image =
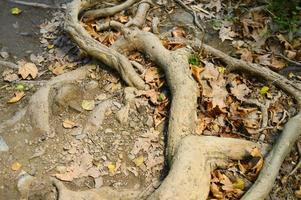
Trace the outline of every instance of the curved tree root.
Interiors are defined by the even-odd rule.
[[[187,61],[189,53],[187,49],[181,49],[173,52],[165,49],[158,38],[153,34],[135,29],[131,29],[117,23],[111,22],[106,25],[114,28],[118,28],[124,33],[124,38],[119,40],[117,45],[113,48],[109,48],[99,43],[92,38],[79,23],[78,16],[82,10],[91,6],[91,1],[75,0],[67,8],[66,29],[78,45],[88,53],[119,72],[126,83],[139,89],[146,87],[134,70],[128,59],[116,50],[138,50],[146,55],[165,71],[166,77],[172,96],[172,100],[169,119],[167,153],[168,160],[171,170],[159,188],[147,198],[152,200],[185,199],[206,199],[209,193],[210,177],[210,171],[218,167],[224,167],[229,159],[239,160],[248,154],[252,148],[257,147],[264,152],[265,148],[249,141],[235,139],[200,136],[193,136],[196,124],[197,92],[197,86],[191,75]],[[298,114],[287,123],[279,139],[265,161],[264,167],[254,185],[245,195],[242,199],[264,199],[268,194],[278,173],[281,164],[299,135],[301,128],[301,114]],[[266,68],[230,57],[222,52],[198,41],[197,45],[201,45],[204,50],[223,60],[232,70],[243,70],[251,74],[259,75],[264,77],[295,97],[301,109],[301,99],[300,90],[290,81]],[[68,190],[58,181],[54,179],[54,183],[59,190],[60,195],[68,199],[68,194],[74,199],[105,199],[120,199],[119,194],[123,194],[122,199],[144,199],[135,190],[125,190],[125,193],[107,188],[76,192]],[[129,0],[118,6],[106,9],[99,9],[95,15],[96,11],[88,11],[86,15],[95,17],[111,15],[131,5],[137,1]]]
[[[43,134],[47,135],[51,135],[52,130],[50,126],[49,119],[51,115],[51,110],[50,106],[52,105],[53,97],[52,92],[63,84],[83,79],[88,76],[89,70],[93,68],[90,66],[86,66],[70,72],[69,72],[53,78],[44,86],[37,91],[31,98],[27,107],[18,112],[10,119],[0,124],[1,130],[14,125],[20,121],[25,117],[29,118],[33,128],[35,132],[41,135]]]

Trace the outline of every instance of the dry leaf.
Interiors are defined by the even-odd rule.
[[[242,101],[245,100],[245,96],[249,94],[252,91],[246,86],[248,85],[242,84],[238,84],[240,85],[232,84],[235,85],[231,88],[231,92],[237,99]]]
[[[67,119],[63,121],[63,127],[67,129],[71,129],[78,126],[77,125],[75,122],[74,122],[68,119]]]
[[[25,95],[26,94],[22,91],[19,91],[14,93],[14,97],[13,97],[7,102],[10,103],[15,103],[21,100]]]
[[[210,190],[215,198],[221,199],[225,198],[224,197],[223,193],[219,190],[219,188],[215,183],[211,183],[210,188]]]
[[[36,78],[38,74],[38,70],[35,64],[34,63],[30,63],[28,62],[24,64],[19,67],[18,75],[19,74],[20,74],[22,78],[22,79],[26,79],[29,75],[34,79]]]
[[[13,171],[17,171],[21,169],[22,165],[18,162],[14,162],[11,167],[11,168]]]
[[[65,66],[57,66],[51,70],[53,74],[58,75],[60,75],[64,73]]]
[[[17,80],[19,78],[17,74],[16,75],[12,69],[7,69],[9,70],[4,70],[2,74],[3,78],[4,81],[11,82]]]
[[[81,107],[85,110],[90,111],[94,109],[95,107],[95,101],[93,100],[83,100],[81,104]]]
[[[199,81],[197,82],[201,83],[200,73],[204,71],[204,68],[199,67],[194,65],[191,65],[191,68],[192,74],[196,81]]]
[[[241,54],[241,59],[246,61],[251,62],[253,61],[253,57],[252,52],[245,48],[238,50],[237,53]]]
[[[219,35],[219,36],[223,43],[226,40],[231,40],[232,42],[233,38],[233,37],[237,36],[237,32],[236,34],[235,32],[231,30],[231,27],[227,27],[223,26],[220,28]]]
[[[138,157],[133,160],[133,161],[137,167],[141,166],[144,162],[144,158],[142,154],[141,156]]]

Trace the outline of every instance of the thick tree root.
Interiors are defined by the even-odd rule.
[[[257,147],[263,150],[259,145],[244,140],[198,136],[191,136],[194,132],[196,124],[196,114],[198,90],[196,83],[192,77],[189,69],[188,60],[189,51],[183,49],[173,52],[169,51],[163,47],[160,40],[153,34],[134,29],[134,30],[124,27],[120,24],[112,22],[106,25],[115,28],[119,28],[124,34],[124,39],[121,39],[117,49],[138,50],[146,55],[165,71],[167,81],[171,91],[172,97],[172,101],[169,120],[167,152],[169,165],[171,166],[171,170],[159,188],[147,198],[150,199],[206,199],[209,193],[210,177],[210,171],[218,167],[224,167],[228,159],[241,159],[249,153],[253,147]],[[108,65],[113,67],[120,72],[123,78],[129,83],[132,77],[129,73],[123,74],[122,67],[119,63],[117,68],[114,62],[116,55],[120,58],[121,54],[106,47],[92,39],[86,31],[80,25],[77,18],[81,10],[88,7],[88,2],[75,0],[68,7],[68,16],[66,20],[66,29],[80,46],[89,54],[99,59]],[[61,193],[69,193],[77,197],[89,199],[100,199],[107,198],[107,194],[111,199],[117,199],[120,197],[115,197],[116,192],[110,189],[108,193],[102,193],[102,189],[77,192],[69,191],[56,181],[55,184],[59,189]],[[141,196],[134,195],[128,199],[141,199]],[[127,191],[132,194],[131,190]]]
[[[27,107],[18,112],[10,119],[0,124],[1,130],[5,130],[5,128],[9,127],[14,125],[20,121],[25,117],[30,119],[31,124],[33,128],[38,135],[52,135],[52,130],[51,130],[49,118],[51,117],[51,108],[50,108],[53,103],[53,92],[59,88],[64,84],[80,80],[86,78],[89,73],[89,70],[93,68],[90,66],[86,66],[76,70],[66,73],[51,79],[48,83],[37,91],[31,98]]]
[[[93,39],[81,25],[78,19],[80,12],[92,6],[95,1],[75,0],[68,5],[65,28],[79,46],[90,55],[118,71],[126,83],[139,89],[143,89],[147,87],[134,69],[130,62],[122,53],[127,50],[138,50],[146,55],[165,71],[166,77],[172,96],[172,100],[169,118],[167,152],[168,161],[171,170],[158,189],[147,198],[153,200],[184,199],[188,200],[197,199],[206,199],[209,193],[210,177],[210,171],[218,167],[224,167],[229,159],[240,160],[245,156],[255,147],[259,148],[264,152],[265,148],[251,142],[243,140],[200,136],[193,136],[196,124],[196,114],[198,91],[196,83],[191,76],[188,63],[189,50],[183,49],[172,52],[164,48],[160,41],[154,34],[130,28],[116,22],[111,22],[104,24],[103,28],[111,27],[123,32],[124,38],[118,40],[111,49]],[[279,139],[265,161],[264,167],[252,188],[244,195],[243,199],[265,199],[272,187],[281,165],[285,157],[300,134],[301,126],[301,114],[298,114],[287,123]],[[261,76],[267,80],[272,82],[282,89],[294,96],[301,109],[301,102],[300,88],[296,87],[293,83],[280,75],[258,65],[245,62],[231,57],[199,41],[189,43],[193,46],[200,46],[207,52],[221,59],[228,65],[230,70],[242,70],[248,73]],[[66,189],[61,182],[53,180],[60,193],[60,199],[143,199],[139,192],[132,190],[116,191],[107,187],[92,190],[76,192]],[[105,17],[116,13],[134,4],[136,0],[129,0],[122,4],[110,8],[87,11],[83,16],[90,20],[98,17]],[[142,2],[139,7],[137,15],[145,16],[149,6]],[[140,22],[129,24],[139,26]]]

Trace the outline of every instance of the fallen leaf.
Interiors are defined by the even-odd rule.
[[[241,54],[241,59],[247,61],[247,62],[251,62],[253,61],[253,57],[252,52],[245,48],[241,49],[236,52],[239,54]]]
[[[248,85],[242,84],[236,85],[236,84],[231,88],[231,92],[237,99],[242,101],[245,100],[245,96],[249,94],[250,94],[251,90],[246,86]]]
[[[48,44],[47,47],[49,49],[53,49],[54,47],[54,45],[52,44]]]
[[[177,27],[173,28],[173,29],[171,33],[173,37],[185,37],[186,33],[185,33],[184,29]]]
[[[23,11],[17,7],[15,7],[11,9],[11,14],[14,15],[18,15]]]
[[[285,62],[280,59],[278,59],[274,57],[272,57],[271,62],[270,68],[274,69],[275,70],[280,70],[284,68],[286,64]]]
[[[18,91],[20,92],[16,92],[14,93],[14,97],[13,97],[7,102],[10,103],[15,103],[21,100],[25,95],[26,94],[22,91]]]
[[[235,182],[232,184],[234,188],[242,190],[245,188],[245,183],[243,179],[239,178],[237,178]]]
[[[269,87],[267,86],[263,86],[260,90],[260,94],[263,94],[261,95],[266,94],[267,94],[268,90],[269,92]]]
[[[34,79],[36,78],[38,74],[38,70],[35,64],[34,63],[30,63],[28,62],[24,64],[19,67],[18,75],[19,74],[20,74],[22,78],[22,79],[26,79],[29,75]]]
[[[95,101],[93,100],[83,100],[81,104],[81,107],[85,110],[91,111],[92,110],[95,108]]]
[[[133,160],[133,161],[137,167],[141,166],[144,162],[144,158],[142,154],[141,156],[138,157]]]
[[[77,125],[75,122],[74,122],[68,119],[67,119],[63,121],[63,127],[67,129],[71,129],[78,126]]]
[[[211,3],[209,3],[204,7],[209,8],[211,9],[216,8],[216,12],[219,12],[220,11],[222,7],[221,0],[213,0],[209,1]]]
[[[295,194],[297,198],[301,198],[301,186],[299,186],[299,190],[295,191]]]
[[[2,74],[3,78],[3,80],[8,82],[12,82],[14,81],[19,79],[17,78],[19,78],[17,74],[16,75],[12,69],[7,69],[9,70],[4,70]]]
[[[219,37],[222,41],[223,43],[226,40],[231,40],[232,42],[233,38],[233,37],[237,36],[237,32],[236,34],[235,32],[231,30],[231,27],[228,27],[222,26],[219,32]]]
[[[191,66],[192,75],[195,79],[197,81],[200,83],[201,83],[200,73],[205,70],[204,69],[204,68],[199,67],[194,65]]]
[[[64,73],[65,66],[61,65],[62,66],[57,66],[51,70],[53,74],[58,75],[60,75]]]
[[[147,83],[154,82],[154,81],[159,79],[160,77],[158,70],[156,67],[152,67],[147,69],[146,69],[144,77],[145,82]]]
[[[211,183],[210,188],[210,190],[215,198],[219,199],[223,199],[224,197],[223,193],[219,190],[219,188],[215,183]]]
[[[13,171],[17,171],[21,169],[22,165],[18,162],[14,162],[11,167],[11,168]]]
[[[107,167],[110,173],[113,174],[116,172],[116,165],[112,163],[110,163]]]

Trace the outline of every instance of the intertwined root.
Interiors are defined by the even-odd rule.
[[[121,53],[125,51],[138,50],[146,55],[165,71],[166,77],[172,96],[172,102],[169,117],[167,152],[167,158],[170,169],[168,175],[157,190],[147,196],[142,187],[140,191],[132,190],[116,191],[107,187],[85,191],[76,192],[69,190],[58,180],[52,180],[59,192],[59,199],[63,200],[74,199],[148,199],[156,200],[181,199],[206,199],[209,193],[210,179],[210,172],[217,167],[224,167],[228,160],[240,160],[249,153],[254,146],[265,152],[266,148],[246,140],[200,136],[193,136],[196,124],[197,96],[197,84],[191,76],[187,60],[190,50],[184,48],[176,51],[170,51],[165,49],[156,35],[134,28],[141,26],[141,21],[131,21],[126,26],[114,21],[102,25],[103,29],[112,28],[122,32],[123,36],[110,48],[94,40],[81,25],[78,19],[79,14],[96,3],[98,1],[82,0],[75,0],[67,7],[65,29],[79,46],[89,54],[120,73],[123,80],[129,85],[141,89],[147,89],[146,85],[134,69],[130,61]],[[300,134],[301,126],[301,113],[288,121],[281,136],[278,140],[273,149],[266,158],[263,169],[253,187],[244,195],[243,200],[264,199],[268,194],[278,173],[281,164]],[[52,100],[50,93],[62,83],[70,82],[86,77],[87,69],[83,68],[55,78],[33,96],[27,109],[22,115],[27,112],[36,128],[42,132],[50,133],[49,118],[51,114],[49,106]],[[217,50],[198,41],[183,41],[195,46],[201,46],[205,51],[218,57],[234,70],[240,70],[263,77],[277,84],[277,86],[294,96],[301,109],[301,91],[290,81],[268,69],[233,58]],[[99,17],[104,17],[112,15],[134,4],[136,0],[128,0],[116,7],[88,11],[83,14],[84,20],[90,20]],[[94,123],[93,119],[97,118],[97,122],[102,121],[102,114],[93,113],[83,131],[95,131],[99,125]],[[151,4],[144,2],[139,5],[137,15],[144,17]],[[99,113],[103,113],[109,102],[105,102],[95,110]],[[21,115],[17,115],[14,121],[18,120]],[[39,95],[39,101],[36,100]]]

